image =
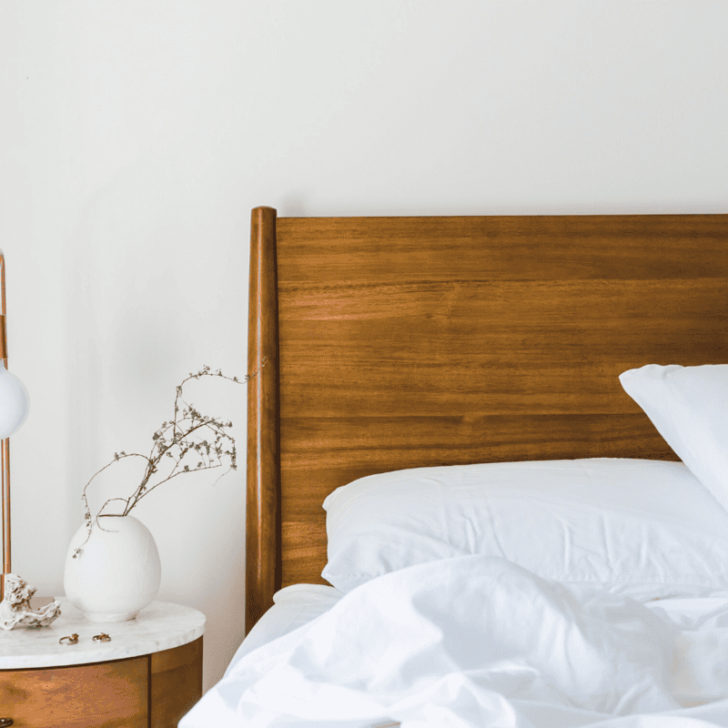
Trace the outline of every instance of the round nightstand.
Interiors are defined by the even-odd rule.
[[[95,623],[87,621],[66,599],[60,599],[63,614],[49,627],[36,630],[20,629],[0,633],[0,725],[28,728],[45,728],[49,725],[61,725],[74,728],[99,728],[123,725],[127,728],[172,728],[202,695],[202,638],[205,622],[204,614],[194,609],[166,602],[154,602],[140,612],[134,620],[115,623]],[[59,643],[60,638],[78,634],[76,644]],[[107,634],[110,640],[92,638]]]

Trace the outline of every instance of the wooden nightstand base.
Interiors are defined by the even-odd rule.
[[[175,728],[179,720],[202,696],[202,636],[194,641],[178,647],[128,659],[72,666],[34,669],[0,670],[0,718],[12,718],[14,728],[47,728],[50,724],[71,728]]]
[[[202,697],[202,672],[203,638],[201,637],[195,641],[183,646],[155,653],[150,656],[151,694],[150,728],[176,728],[178,722]]]

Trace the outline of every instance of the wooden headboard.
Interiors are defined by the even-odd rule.
[[[618,383],[621,371],[650,363],[691,365],[728,362],[728,215],[321,218],[278,218],[270,207],[253,210],[250,281],[248,468],[246,622],[248,630],[271,604],[273,591],[295,582],[320,582],[326,556],[324,497],[337,487],[365,475],[402,468],[483,462],[607,456],[674,459],[673,453]]]

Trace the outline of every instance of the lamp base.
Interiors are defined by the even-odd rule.
[[[30,604],[36,589],[16,574],[4,574],[4,597],[0,605],[0,629],[8,631],[17,627],[24,628],[37,628],[49,626],[61,613],[59,601],[52,600],[36,610]]]

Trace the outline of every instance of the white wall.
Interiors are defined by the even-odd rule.
[[[118,450],[147,449],[152,431],[170,414],[175,384],[205,362],[237,376],[245,373],[249,210],[259,204],[275,206],[282,215],[651,212],[728,212],[728,4],[724,0],[672,2],[487,2],[483,0],[254,1],[230,0],[4,0],[0,5],[0,244],[8,259],[10,367],[25,381],[32,395],[32,416],[12,442],[14,569],[48,594],[61,592],[63,561],[68,541],[81,521],[80,493],[85,481]],[[137,511],[159,542],[164,572],[160,598],[196,605],[208,615],[205,686],[217,680],[241,639],[243,620],[244,467],[212,487],[207,479],[176,483],[152,495]],[[233,421],[242,452],[245,444],[245,389],[211,382],[189,393],[198,405]]]

